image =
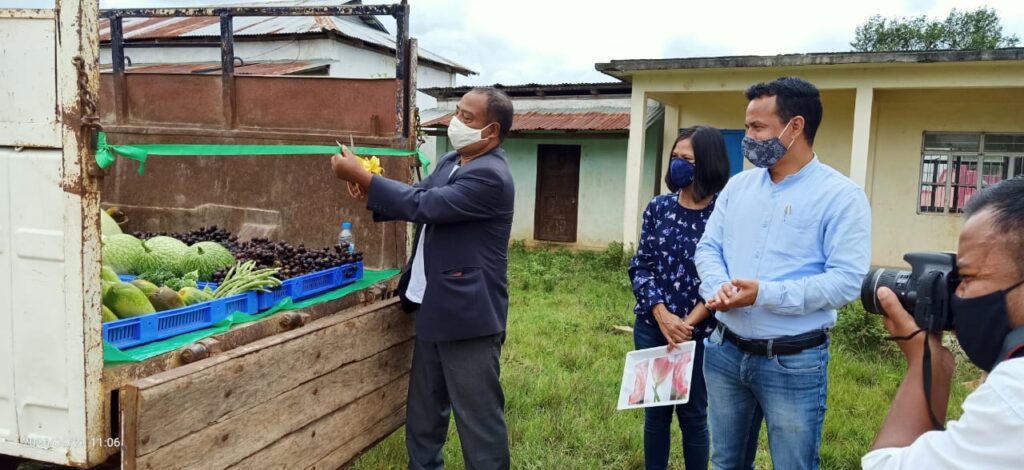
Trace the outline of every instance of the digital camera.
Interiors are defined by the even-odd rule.
[[[959,282],[956,265],[956,254],[944,252],[914,252],[905,254],[904,259],[912,267],[910,271],[882,268],[871,270],[866,277],[862,286],[861,298],[864,308],[869,312],[877,314],[885,314],[877,297],[877,290],[881,287],[888,287],[894,292],[904,308],[911,313],[919,327],[932,332],[948,331],[954,328],[953,317],[950,313],[950,299]]]

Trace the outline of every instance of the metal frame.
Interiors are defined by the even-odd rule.
[[[46,216],[49,220],[33,219],[28,227],[40,232],[49,241],[46,253],[36,254],[33,259],[60,265],[61,278],[48,293],[43,287],[39,293],[62,300],[60,311],[40,309],[31,313],[33,327],[46,328],[61,346],[42,351],[51,344],[9,343],[25,363],[20,366],[37,383],[20,383],[21,390],[11,397],[24,413],[31,408],[49,410],[35,423],[19,422],[15,439],[0,441],[0,456],[9,455],[69,465],[86,466],[103,462],[108,454],[98,436],[104,436],[105,397],[101,381],[103,360],[100,322],[95,313],[100,306],[99,270],[100,266],[99,196],[93,156],[95,144],[93,137],[98,124],[96,113],[96,97],[98,93],[98,0],[60,0],[54,9],[0,9],[0,18],[27,19],[49,22],[53,27],[54,54],[36,58],[53,64],[52,75],[38,74],[41,88],[53,87],[56,95],[51,117],[58,127],[57,141],[43,143],[25,151],[34,153],[28,159],[39,163],[32,171],[43,182],[32,188],[32,196],[40,198],[44,208],[57,211]],[[44,351],[58,367],[34,359]],[[30,335],[34,332],[15,329],[14,334]],[[5,226],[0,231],[11,230],[11,235],[16,226]],[[18,40],[39,41],[34,36]],[[57,370],[62,376],[47,376]]]
[[[100,18],[107,18],[110,23],[112,67],[116,113],[119,124],[126,121],[127,109],[124,48],[133,46],[124,43],[123,18],[197,17],[204,16],[220,18],[220,42],[191,43],[190,47],[220,47],[225,121],[229,130],[235,128],[234,56],[233,17],[241,16],[393,16],[397,23],[395,55],[396,59],[397,100],[396,113],[396,133],[404,137],[409,137],[412,131],[411,112],[415,105],[415,91],[406,72],[410,64],[416,61],[416,47],[409,37],[409,6],[407,0],[401,0],[401,3],[376,5],[350,5],[303,7],[216,7],[180,8],[116,9],[100,10]]]
[[[53,9],[39,9],[17,8],[4,8],[0,7],[0,18],[34,19],[56,19],[56,11]]]
[[[960,214],[961,212],[957,207],[952,176],[947,176],[946,180],[943,185],[924,181],[925,155],[944,156],[947,167],[947,175],[953,175],[954,169],[954,158],[970,157],[976,159],[977,174],[974,186],[975,191],[981,191],[984,187],[984,167],[987,157],[1009,158],[1009,162],[1006,168],[1008,174],[1012,174],[1017,158],[1024,158],[1024,153],[1018,152],[995,152],[990,155],[985,152],[985,141],[987,135],[1024,135],[1023,133],[1010,132],[947,131],[940,131],[934,132],[922,131],[921,150],[919,157],[919,165],[917,193],[915,200],[915,212],[920,215],[939,215]],[[976,134],[979,139],[978,152],[952,151],[946,150],[928,152],[925,147],[925,140],[928,134],[932,135],[955,134]],[[932,187],[933,191],[938,188],[944,188],[944,200],[947,194],[951,199],[944,202],[940,211],[921,211],[921,190],[924,185]],[[957,187],[970,187],[958,183]]]

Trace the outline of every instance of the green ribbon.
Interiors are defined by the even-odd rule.
[[[115,146],[110,146],[107,142],[105,132],[99,132],[97,142],[97,150],[95,156],[98,166],[104,169],[112,165],[116,160],[117,155],[139,161],[138,175],[144,174],[144,168],[149,152],[145,149],[134,146],[123,145]]]
[[[339,150],[338,146],[310,145],[244,145],[222,144],[156,144],[108,145],[105,133],[100,132],[97,140],[96,161],[99,167],[105,169],[115,163],[117,155],[139,161],[139,175],[143,174],[145,162],[149,156],[243,156],[266,155],[294,155],[337,154]],[[350,147],[351,152],[361,156],[382,156],[406,157],[415,155],[421,163],[425,175],[429,170],[430,161],[420,149],[414,151],[388,148],[362,147]]]

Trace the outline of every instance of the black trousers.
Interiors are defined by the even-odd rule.
[[[406,431],[406,444],[409,456],[409,468],[413,470],[428,470],[444,468],[443,449],[447,436],[450,414],[454,410],[457,431],[461,442],[466,468],[473,470],[508,469],[510,464],[507,429],[504,417],[504,396],[499,379],[500,373],[500,356],[505,334],[500,334],[458,341],[434,342],[415,340],[408,397]]]

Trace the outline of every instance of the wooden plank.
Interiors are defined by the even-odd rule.
[[[134,387],[128,386],[123,388],[119,392],[119,403],[121,408],[120,425],[120,433],[122,449],[132,449],[137,447],[136,436],[137,438],[137,414],[132,411],[137,409],[138,397],[138,390]],[[130,457],[129,452],[122,451],[121,462],[123,470],[135,470],[135,459]]]
[[[349,363],[364,359],[413,337],[412,318],[400,310],[395,302],[388,302],[388,307],[381,309],[375,306],[357,310],[363,314],[350,319],[348,315],[327,319],[244,346],[220,355],[135,382],[139,390],[139,446],[136,451],[137,456],[145,455],[165,445],[256,405]]]
[[[381,432],[385,437],[398,427],[386,419],[398,414],[398,426],[404,421],[406,396],[408,389],[408,374],[336,411],[278,440],[271,445],[228,468],[238,470],[245,469],[260,470],[268,468],[308,468],[329,457],[336,461],[347,456],[347,461],[379,440]]]
[[[188,468],[221,469],[236,463],[315,421],[349,405],[367,395],[378,395],[401,406],[406,395],[396,393],[397,385],[389,385],[396,381],[401,384],[408,372],[412,349],[412,339],[365,360],[353,363],[310,381],[263,402],[245,412],[217,422],[160,448],[149,454],[137,458],[136,466],[140,469],[157,470]],[[381,401],[372,405],[379,407],[385,406]],[[308,450],[304,447],[299,447],[303,453]]]
[[[345,467],[350,464],[365,451],[374,446],[404,424],[406,416],[406,407],[401,407],[367,428],[363,433],[358,435],[310,467],[311,470],[333,470]]]
[[[359,313],[355,306],[374,304],[383,299],[390,299],[397,284],[397,277],[366,288],[337,300],[317,305],[306,309],[291,311],[309,315],[309,322],[335,315],[343,315],[348,319]],[[181,366],[183,362],[179,359],[179,351],[172,351],[141,362],[109,367],[104,370],[103,383],[108,395],[113,390],[118,390],[135,381]],[[224,333],[209,338],[219,340],[223,350],[236,348],[283,331],[279,326],[279,318],[285,313],[281,313],[256,322],[241,325]],[[108,403],[105,407],[104,429],[111,429],[112,423],[111,414],[121,412]],[[121,452],[119,447],[103,447],[107,458]],[[388,303],[379,303],[378,307],[386,306]],[[104,437],[113,437],[105,433]]]

